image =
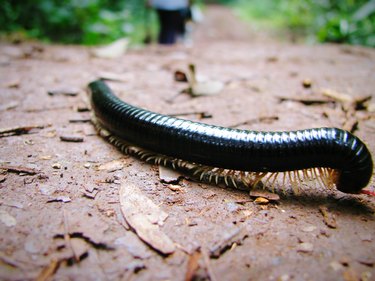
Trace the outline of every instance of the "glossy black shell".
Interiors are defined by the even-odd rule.
[[[152,112],[128,104],[117,98],[103,81],[98,80],[89,84],[92,108],[99,123],[113,134],[139,147],[158,153],[205,165],[229,169],[248,171],[282,172],[317,167],[327,167],[336,169],[340,171],[340,176],[336,184],[339,190],[349,193],[357,193],[367,185],[372,175],[373,165],[371,155],[365,144],[357,137],[346,131],[335,128],[318,128],[294,131],[274,132],[263,132],[234,129],[194,122]]]

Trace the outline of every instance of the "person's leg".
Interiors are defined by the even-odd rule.
[[[174,44],[176,41],[176,20],[177,22],[176,15],[176,11],[160,10],[159,8],[157,11],[158,13],[160,25],[159,38],[159,40],[158,40],[160,44]]]
[[[184,8],[179,11],[178,26],[178,30],[179,35],[184,36],[186,32],[186,22],[189,18],[190,8]]]

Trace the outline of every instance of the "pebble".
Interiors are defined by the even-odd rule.
[[[313,225],[309,225],[302,228],[303,233],[304,232],[312,232],[317,229],[317,227]]]
[[[313,244],[307,242],[303,242],[298,245],[297,250],[299,252],[307,253],[312,252],[314,247]]]
[[[0,210],[0,221],[8,227],[12,227],[16,225],[17,223],[16,219],[14,217],[4,210]]]
[[[54,163],[53,165],[52,163],[52,168],[57,169],[61,169],[62,165],[59,163]]]

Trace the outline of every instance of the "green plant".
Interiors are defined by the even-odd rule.
[[[305,1],[293,0],[286,1],[280,0],[254,0],[250,1],[242,0],[237,0],[233,4],[242,17],[247,20],[264,27],[273,29],[282,30],[301,36],[312,38],[320,42],[331,42],[357,44],[375,47],[375,0],[303,0]]]
[[[106,43],[125,36],[130,38],[133,43],[138,43],[142,41],[145,33],[145,21],[146,9],[143,1],[131,0],[125,1],[103,0],[33,0],[26,1],[15,0],[11,1],[6,1],[0,5],[0,30],[4,33],[23,31],[30,36],[49,41],[57,41],[67,43],[74,43],[93,44]],[[154,25],[155,21],[152,16],[149,25]]]

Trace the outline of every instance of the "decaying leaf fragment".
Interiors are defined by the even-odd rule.
[[[175,246],[173,242],[160,228],[160,227],[169,215],[160,209],[156,204],[143,194],[141,190],[135,184],[122,184],[120,188],[120,201],[122,213],[126,221],[136,233],[138,237],[152,248],[165,255],[172,254],[175,250]]]
[[[189,72],[187,76],[190,88],[190,94],[193,96],[211,95],[215,95],[219,93],[224,87],[224,83],[220,81],[216,80],[198,80],[197,78],[195,66],[194,64],[190,64],[189,67]]]
[[[117,40],[108,45],[92,49],[91,54],[95,57],[109,59],[113,59],[118,58],[125,54],[126,51],[128,47],[129,41],[127,38],[121,38]]]

